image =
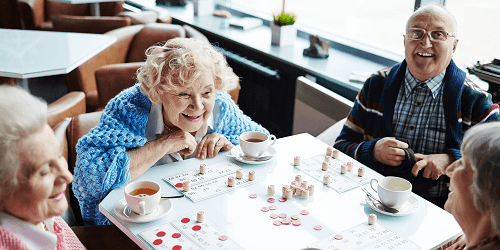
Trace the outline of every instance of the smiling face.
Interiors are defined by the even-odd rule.
[[[58,216],[64,213],[68,206],[65,194],[68,184],[72,182],[73,178],[71,173],[69,172],[67,163],[64,157],[60,155],[61,149],[61,145],[55,136],[51,128],[46,124],[40,131],[27,137],[18,145],[19,151],[20,166],[17,174],[17,178],[19,182],[12,194],[2,198],[1,209],[16,217],[35,225],[51,217]]]
[[[202,76],[193,84],[187,87],[181,87],[167,93],[162,100],[164,119],[165,124],[170,127],[174,126],[187,132],[195,132],[200,129],[203,124],[207,121],[211,114],[215,103],[215,88],[213,79],[210,77],[204,77]]]
[[[447,41],[431,41],[428,33],[420,40],[411,40],[405,35],[404,43],[405,49],[405,57],[409,69],[413,76],[422,81],[427,80],[437,75],[447,68],[450,62],[459,40],[449,35]],[[407,25],[407,31],[411,28],[419,28],[427,30],[425,31],[440,30],[445,31],[452,35],[455,35],[456,29],[453,19],[445,10],[435,6],[425,9],[409,19]]]
[[[460,159],[451,164],[446,170],[446,174],[450,177],[450,192],[444,207],[446,211],[450,212],[454,217],[462,228],[466,227],[468,225],[474,225],[474,221],[483,216],[474,205],[473,196],[470,188],[473,182],[473,169],[467,156],[463,155],[463,158]]]

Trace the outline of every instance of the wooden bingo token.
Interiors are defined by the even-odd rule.
[[[307,186],[307,181],[302,181],[301,183],[301,187],[304,188],[308,187]]]
[[[287,190],[286,188],[286,192],[285,197],[287,199],[291,199],[293,194],[292,190],[288,188]]]
[[[359,167],[358,170],[358,175],[359,177],[363,177],[365,173],[365,171],[364,167]]]
[[[334,151],[333,147],[329,146],[328,148],[327,146],[326,152],[326,156],[332,156],[333,151]]]
[[[347,165],[346,164],[342,164],[341,166],[341,170],[340,173],[343,174],[347,173]]]
[[[254,181],[256,176],[255,175],[255,171],[250,171],[248,177],[249,175],[249,180],[252,181]]]
[[[290,188],[291,189],[293,194],[297,193],[296,192],[297,186],[293,185],[291,185]]]
[[[268,196],[269,195],[274,195],[275,193],[275,189],[274,185],[269,185],[267,189]]]
[[[330,175],[326,174],[325,174],[323,178],[323,183],[326,185],[328,185],[330,181]]]
[[[329,162],[328,164],[325,160],[322,164],[322,169],[323,171],[327,171],[329,168]]]
[[[189,192],[191,187],[191,185],[189,181],[185,181],[184,183],[183,181],[183,191],[185,192]]]
[[[322,230],[322,226],[320,225],[316,225],[315,224],[314,229],[318,231]]]
[[[197,214],[197,222],[200,223],[204,222],[205,218],[205,215],[203,211],[199,211]]]
[[[368,219],[368,224],[371,225],[375,225],[377,221],[377,215],[372,213],[373,214],[369,214]]]
[[[332,153],[332,158],[337,159],[338,159],[340,155],[340,151],[336,149],[334,149]]]
[[[200,167],[200,174],[205,174],[207,172],[207,168],[206,164],[201,164]]]
[[[299,166],[301,162],[301,160],[299,156],[295,156],[294,159],[294,166]]]
[[[302,192],[302,188],[301,187],[297,187],[296,190],[295,195],[300,196],[301,196]]]
[[[347,162],[347,171],[351,172],[353,169],[354,163],[352,162]]]
[[[296,175],[295,180],[296,181],[298,182],[296,183],[301,183],[302,181],[302,176],[300,175]]]
[[[290,186],[288,185],[283,185],[282,188],[282,197],[285,197],[286,195],[286,190],[290,188]]]
[[[307,199],[309,198],[309,191],[307,189],[303,189],[301,195],[302,199],[306,200]]]
[[[236,172],[236,178],[238,179],[242,179],[244,175],[243,171],[240,167],[240,169],[237,169]]]
[[[324,161],[325,163],[326,161],[329,165],[331,162],[331,156],[330,155],[326,155]]]
[[[230,187],[234,187],[235,185],[235,178],[233,176],[229,176],[228,179],[228,186]]]
[[[313,195],[315,190],[314,191],[314,186],[313,185],[309,185],[308,188],[310,197],[311,196]]]
[[[295,181],[292,181],[290,186],[293,186],[291,185],[297,186],[298,184],[298,182],[294,180]]]

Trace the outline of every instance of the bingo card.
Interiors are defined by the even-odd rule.
[[[189,181],[191,184],[191,190],[184,194],[194,202],[196,202],[228,192],[244,186],[259,182],[258,178],[249,182],[248,173],[244,172],[244,175],[242,179],[235,179],[235,183],[234,187],[228,187],[228,177],[232,175],[235,176],[236,170],[239,169],[238,165],[227,160],[210,165],[207,166],[207,171],[204,175],[200,173],[199,169],[196,169],[168,177],[162,178],[176,188],[179,183],[181,184],[185,181]]]
[[[418,250],[422,248],[404,237],[393,232],[381,225],[377,223],[373,225],[369,225],[368,223],[363,223],[352,228],[337,234],[331,236],[309,246],[307,247],[322,249],[350,249],[354,250],[358,249],[379,250]]]
[[[327,186],[340,193],[342,193],[349,190],[369,183],[371,179],[376,177],[365,166],[365,173],[363,177],[358,177],[358,169],[362,164],[349,157],[342,154],[338,159],[332,158],[328,170],[324,171],[322,169],[322,164],[326,154],[320,154],[310,158],[304,159],[301,162],[299,166],[294,166],[298,169],[306,173],[320,182],[323,182],[323,175],[330,174],[330,182]],[[340,169],[342,164],[346,164],[348,162],[353,162],[354,166],[352,171],[349,171],[344,174],[341,174]]]
[[[147,230],[138,234],[144,239],[155,249],[183,249],[194,250],[204,249],[227,250],[237,250],[244,249],[227,236],[225,234],[206,219],[202,223],[197,222],[197,216],[195,214],[172,221],[168,224],[164,224]]]

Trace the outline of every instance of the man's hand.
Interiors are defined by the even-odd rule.
[[[222,150],[222,151],[226,151],[231,150],[234,146],[233,144],[226,139],[223,135],[216,133],[210,133],[212,134],[207,134],[199,143],[196,157],[201,159],[205,159],[205,157],[213,158],[214,157]]]
[[[399,166],[406,157],[405,153],[402,149],[408,148],[408,144],[404,142],[397,140],[393,137],[385,137],[378,141],[375,145],[373,153],[375,160],[384,164],[392,166]]]
[[[415,176],[417,176],[420,170],[425,169],[422,176],[425,178],[431,178],[436,181],[441,175],[445,175],[446,168],[451,164],[454,160],[453,156],[448,154],[437,154],[425,155],[417,153],[416,152],[415,157],[417,161],[413,167],[411,172]]]

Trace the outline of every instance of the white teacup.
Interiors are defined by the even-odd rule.
[[[268,148],[272,146],[276,141],[276,137],[273,135],[268,135],[264,133],[260,132],[253,131],[249,131],[242,134],[241,133],[239,141],[242,150],[245,155],[251,157],[258,157],[268,150]]]
[[[157,183],[149,181],[139,181],[137,182],[133,182],[127,185],[124,190],[126,202],[129,208],[136,213],[140,215],[145,215],[155,211],[160,202],[161,196],[161,188]]]
[[[381,202],[385,205],[392,208],[397,209],[403,206],[408,200],[411,193],[412,187],[411,183],[405,179],[399,177],[387,176],[389,177],[384,177],[379,180],[373,179],[369,182],[373,190],[377,192]],[[377,187],[373,187],[375,182],[377,182]]]

